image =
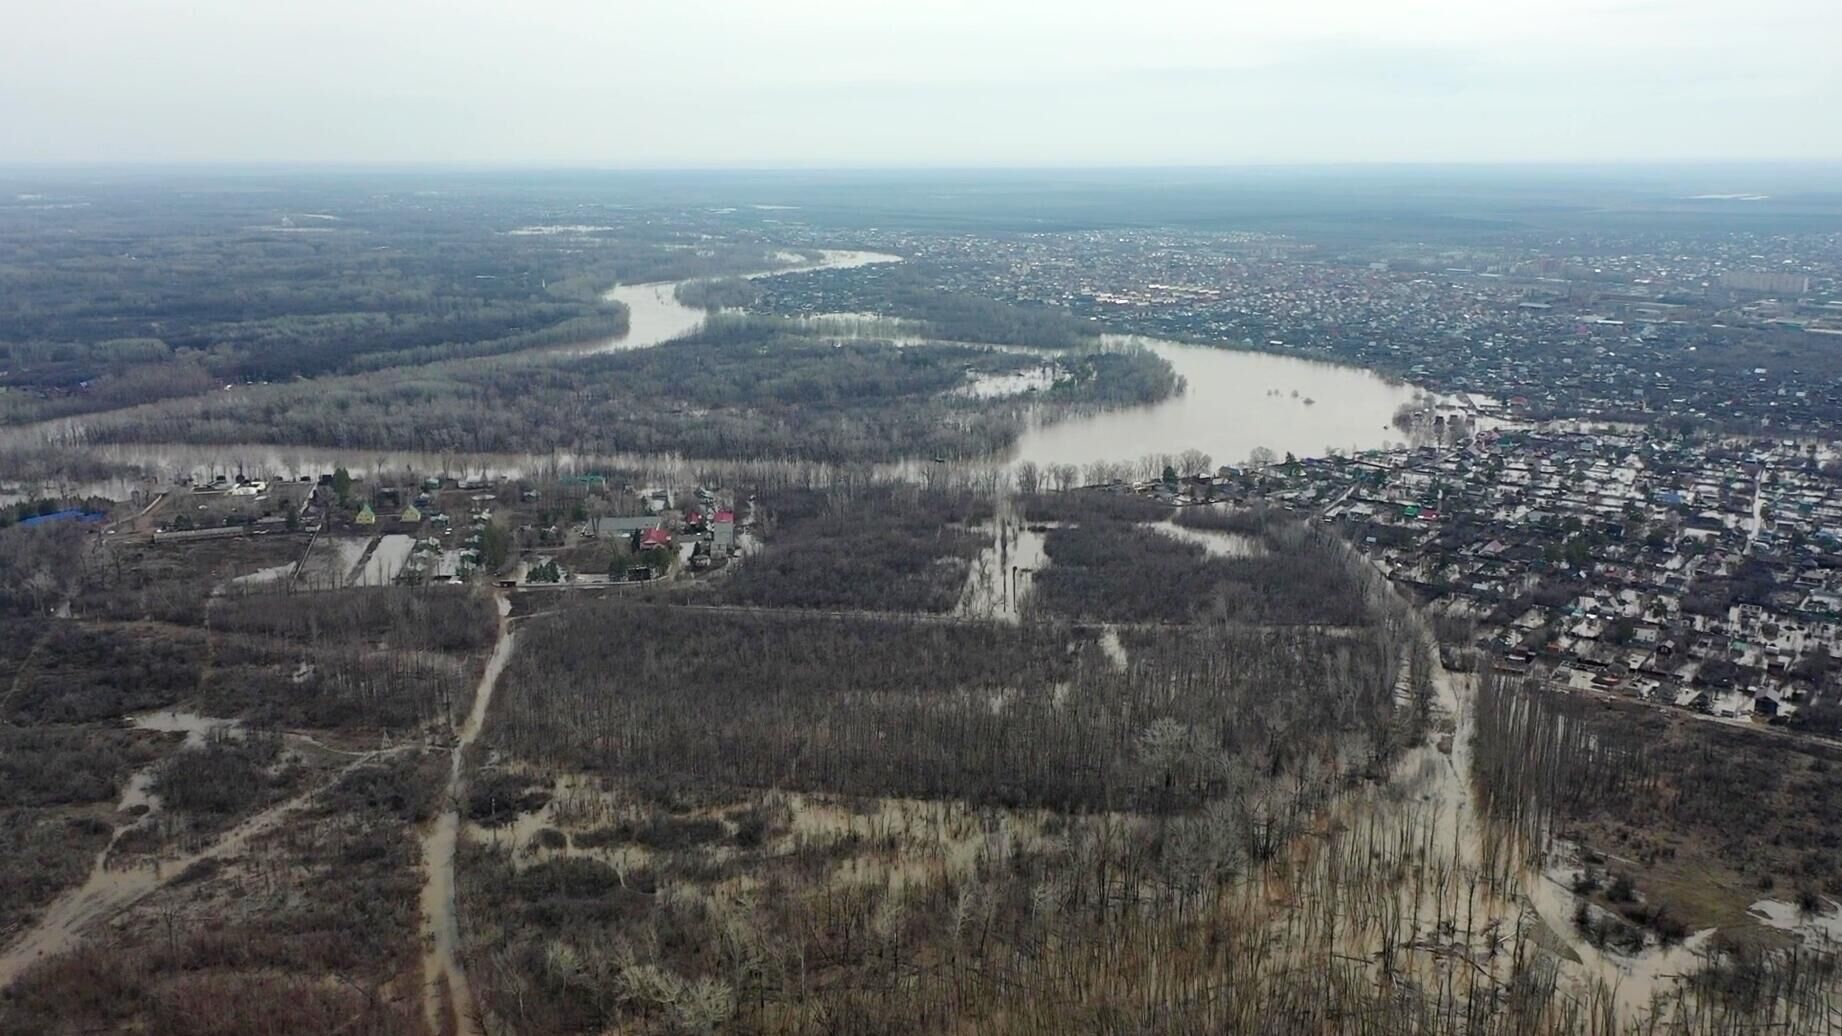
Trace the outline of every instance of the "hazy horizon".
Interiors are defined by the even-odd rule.
[[[305,7],[205,1],[181,11],[120,0],[44,6],[14,12],[0,49],[0,164],[423,166],[680,170],[1205,168],[1340,165],[1600,165],[1842,161],[1842,145],[1820,129],[1842,103],[1842,72],[1825,50],[1842,34],[1842,8],[1815,0],[1760,0],[1744,10],[1710,0],[1513,0],[1488,6],[1440,0],[1381,6],[1349,0],[1305,0],[1276,9],[1237,10],[1184,0],[1118,5],[953,2],[891,9],[826,0],[769,7],[724,0],[697,6],[620,7],[572,0],[525,7],[336,1]]]

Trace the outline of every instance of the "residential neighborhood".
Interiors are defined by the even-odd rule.
[[[1137,488],[1179,504],[1226,502],[1277,504],[1338,526],[1393,581],[1430,605],[1454,661],[1480,650],[1500,671],[1537,673],[1559,686],[1675,706],[1730,721],[1783,724],[1824,733],[1842,733],[1842,688],[1833,659],[1842,651],[1842,461],[1808,443],[1786,440],[1693,440],[1616,427],[1593,430],[1524,429],[1480,431],[1455,448],[1425,446],[1219,471],[1213,476],[1141,483]]]
[[[568,476],[544,481],[498,477],[364,478],[340,468],[333,472],[292,478],[215,477],[207,481],[184,480],[155,497],[133,522],[118,523],[109,534],[145,532],[153,543],[182,543],[294,534],[302,539],[298,560],[238,577],[236,585],[286,578],[303,589],[397,584],[434,585],[486,580],[502,587],[622,584],[700,575],[724,568],[750,541],[740,530],[753,524],[753,502],[744,500],[740,516],[732,493],[701,486],[684,489],[612,485],[601,475]],[[30,518],[35,524],[69,519],[97,523],[105,516],[74,510]]]

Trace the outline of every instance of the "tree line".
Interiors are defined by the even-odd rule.
[[[268,191],[204,190],[143,196],[132,190],[85,184],[91,203],[63,211],[55,223],[12,210],[0,214],[0,388],[0,423],[34,421],[204,393],[228,383],[255,383],[504,353],[619,334],[626,327],[624,308],[601,297],[611,284],[761,270],[777,264],[772,248],[700,237],[698,249],[678,248],[683,231],[612,209],[599,214],[597,225],[568,233],[532,232],[521,224],[555,224],[555,215],[536,196],[328,192],[323,186],[292,183]]]
[[[930,344],[902,347],[875,341],[836,343],[789,322],[762,318],[717,318],[696,335],[657,347],[569,359],[506,359],[381,372],[375,376],[251,388],[97,422],[87,435],[92,442],[280,442],[357,448],[525,452],[535,449],[676,454],[710,458],[791,459],[851,463],[922,457],[977,458],[1003,452],[1033,418],[1054,419],[1090,408],[1134,405],[1162,399],[1178,387],[1167,363],[1145,350],[1080,354],[1066,359],[1071,376],[1051,392],[987,401],[955,394],[972,374],[1005,373],[1036,366],[1037,358],[977,346]]]

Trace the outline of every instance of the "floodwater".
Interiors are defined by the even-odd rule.
[[[1100,647],[1111,665],[1118,671],[1125,671],[1129,665],[1129,656],[1119,636],[1117,627],[1109,625],[1103,629],[1100,641]]]
[[[971,563],[956,613],[964,617],[994,619],[1015,623],[1021,619],[1023,605],[1032,587],[1034,575],[1049,564],[1043,533],[1026,525],[1020,515],[1010,510],[1008,498],[989,527],[993,540]]]
[[[1012,449],[994,461],[1085,466],[1098,462],[1135,462],[1148,455],[1202,450],[1217,464],[1241,464],[1256,447],[1303,456],[1382,447],[1410,438],[1391,423],[1397,408],[1416,399],[1417,390],[1364,369],[1282,356],[1126,336],[1105,336],[1103,347],[1144,346],[1168,361],[1187,386],[1182,394],[1152,405],[1082,414],[1051,423],[1032,423]],[[612,468],[663,471],[749,465],[748,461],[709,461],[669,454],[483,453],[463,454],[392,450],[352,450],[292,444],[121,444],[91,448],[102,459],[141,466],[162,481],[181,474],[197,478],[238,471],[284,479],[315,478],[342,465],[356,473],[532,476],[602,471]],[[606,296],[630,306],[628,333],[576,351],[592,353],[651,347],[697,330],[706,314],[677,302],[674,282],[616,286]],[[828,249],[824,261],[751,275],[765,277],[814,269],[839,269],[900,260],[899,256]],[[26,443],[80,432],[84,418],[6,430],[0,441]],[[116,480],[84,487],[84,492],[124,499],[146,485],[138,480]],[[1003,394],[1030,386],[976,383],[969,391]],[[891,326],[879,321],[875,329],[886,336]]]
[[[1032,423],[1000,462],[1031,461],[1038,465],[1136,462],[1147,455],[1202,450],[1217,464],[1243,464],[1255,447],[1320,457],[1328,450],[1372,449],[1409,440],[1408,434],[1390,425],[1395,409],[1415,398],[1415,390],[1361,369],[1268,355],[1167,342],[1140,342],[1169,360],[1188,386],[1184,394],[1150,406],[1079,414],[1048,425]],[[669,454],[548,452],[542,453],[443,453],[406,450],[362,450],[288,444],[109,444],[91,448],[100,459],[142,466],[162,480],[185,474],[197,479],[228,471],[252,472],[290,480],[323,475],[340,466],[363,476],[502,476],[512,478],[619,470],[664,472],[749,465],[747,461],[709,461]],[[693,330],[703,314],[676,304],[667,285],[654,313],[631,334],[592,351],[657,346],[660,334]],[[1027,380],[970,382],[967,392],[997,396],[1025,392],[1032,384]],[[98,494],[124,499],[132,485],[92,486]],[[1300,386],[1300,398],[1268,391],[1268,386]]]
[[[241,720],[206,717],[189,711],[162,710],[129,717],[130,725],[137,729],[160,732],[185,734],[185,748],[203,747],[214,734],[239,739],[243,733]]]
[[[1000,399],[1053,388],[1056,380],[1057,369],[1053,363],[1045,363],[1041,366],[1011,373],[973,375],[968,382],[956,391],[958,395],[978,399]]]
[[[233,577],[225,586],[232,588],[247,588],[260,586],[282,580],[290,575],[298,562],[290,561],[261,568],[246,574]]]
[[[1194,448],[1210,455],[1215,465],[1244,463],[1254,449],[1264,447],[1279,455],[1322,456],[1330,450],[1351,451],[1376,448],[1408,439],[1391,421],[1398,408],[1414,400],[1417,389],[1363,369],[1276,355],[1125,336],[1105,336],[1106,345],[1141,345],[1168,361],[1187,386],[1182,394],[1153,405],[1092,414],[1029,428],[1011,452],[1010,459],[1045,465],[1133,462],[1150,453],[1177,453]]]
[[[1557,949],[1552,959],[1561,970],[1562,987],[1584,1001],[1595,988],[1603,992],[1622,1024],[1638,1023],[1676,993],[1675,979],[1695,971],[1714,930],[1700,931],[1672,947],[1654,946],[1632,955],[1594,946],[1574,927],[1573,918],[1577,900],[1566,882],[1568,873],[1551,858],[1570,848],[1557,840],[1552,843],[1547,867],[1522,859],[1512,865],[1512,893],[1483,907],[1511,931],[1527,923],[1541,932],[1535,941]],[[1520,844],[1487,816],[1473,786],[1472,741],[1474,737],[1476,676],[1448,672],[1435,658],[1432,669],[1435,711],[1451,724],[1452,740],[1436,739],[1409,751],[1397,766],[1392,786],[1407,793],[1406,806],[1430,811],[1431,834],[1426,861],[1450,859],[1474,873],[1495,869],[1505,853],[1520,853]],[[1372,592],[1383,595],[1398,594],[1385,580]],[[1362,806],[1387,813],[1389,805],[1371,799]],[[1432,634],[1422,626],[1416,635],[1431,639]],[[1418,916],[1416,899],[1407,901]]]
[[[145,468],[162,480],[175,475],[203,476],[205,481],[217,473],[260,472],[286,479],[327,474],[342,465],[355,472],[405,470],[423,473],[501,473],[514,477],[544,469],[554,459],[547,455],[490,454],[472,458],[412,451],[346,451],[333,448],[279,444],[207,446],[184,444],[137,444],[94,448],[99,455]],[[629,306],[629,325],[626,333],[593,345],[558,351],[589,354],[651,347],[698,330],[707,314],[679,303],[674,295],[678,282],[654,282],[616,286],[603,296]],[[0,445],[34,446],[82,440],[87,427],[107,415],[86,415],[0,429]],[[823,249],[821,259],[746,275],[754,279],[826,269],[847,269],[902,260],[901,256],[857,250]],[[162,488],[137,478],[102,480],[69,488],[75,495],[128,499],[133,491]],[[40,493],[41,486],[9,485],[0,490],[0,504]]]
[[[1177,524],[1172,521],[1142,523],[1141,527],[1176,539],[1203,547],[1209,556],[1221,558],[1244,558],[1261,556],[1267,553],[1264,544],[1256,538],[1246,534],[1222,530],[1194,528]]]
[[[366,538],[323,536],[314,541],[312,548],[300,566],[298,581],[310,587],[341,587],[355,584],[357,578],[363,574],[358,567],[369,548],[370,540]]]
[[[1833,900],[1823,900],[1814,912],[1806,912],[1796,904],[1765,898],[1752,904],[1748,910],[1763,925],[1793,934],[1807,944],[1832,948],[1842,943],[1842,908]]]

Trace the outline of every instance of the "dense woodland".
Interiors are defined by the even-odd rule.
[[[611,284],[767,269],[777,264],[773,248],[747,243],[712,243],[689,226],[665,229],[598,198],[510,194],[481,183],[436,193],[340,180],[267,182],[230,180],[178,184],[135,182],[70,185],[36,205],[0,206],[0,390],[0,422],[18,422],[109,409],[247,383],[502,353],[608,337],[625,329],[625,313],[600,297]]]
[[[1380,638],[1228,631],[1128,638],[1126,668],[1115,666],[1092,633],[1073,635],[1062,627],[711,613],[608,602],[532,628],[508,679],[513,683],[494,724],[496,741],[525,758],[623,776],[634,782],[709,789],[768,787],[1080,809],[1192,809],[1232,785],[1238,770],[1279,768],[1298,751],[1304,730],[1369,737],[1392,702],[1394,655]],[[695,625],[698,634],[659,651],[671,631]],[[595,637],[593,629],[621,629],[620,637]]]
[[[965,583],[970,560],[989,543],[990,537],[974,530],[994,513],[990,499],[967,490],[927,489],[905,484],[874,483],[868,485],[775,491],[760,500],[759,531],[771,547],[727,576],[715,590],[714,597],[724,602],[757,606],[895,612],[946,612],[953,608]]]
[[[777,459],[852,462],[922,457],[981,457],[1013,444],[1034,407],[1054,417],[1086,410],[1162,400],[1180,388],[1167,362],[1143,350],[1073,353],[1056,359],[1063,374],[1053,389],[1018,399],[982,400],[955,394],[975,374],[1009,373],[1041,366],[1038,356],[965,345],[927,344],[904,347],[872,340],[838,343],[784,319],[716,318],[703,332],[658,347],[574,358],[457,364],[221,394],[95,425],[91,441],[279,442],[356,448],[483,451],[525,451],[557,448],[601,452],[675,453],[702,458]]]
[[[1184,526],[1244,536],[1255,552],[1245,556],[1218,556],[1201,543],[1178,539],[1151,526],[1145,508],[1112,504],[1116,516],[1066,522],[1047,529],[1045,542],[1050,564],[1034,576],[1031,606],[1046,615],[1117,622],[1181,623],[1197,621],[1277,624],[1358,625],[1367,620],[1375,576],[1332,535],[1278,516],[1210,518],[1230,512],[1190,507],[1177,512],[1174,519]],[[1031,513],[1072,513],[1033,504]],[[1172,518],[1167,507],[1157,518]]]
[[[83,880],[96,856],[108,843],[115,828],[96,814],[112,809],[131,773],[161,756],[157,738],[102,728],[39,727],[0,724],[0,933],[17,932],[62,890]]]
[[[1099,330],[1059,309],[1023,306],[946,289],[940,283],[939,272],[915,263],[873,265],[846,270],[817,270],[764,280],[757,284],[761,307],[770,312],[806,316],[828,313],[871,313],[920,322],[931,336],[946,340],[983,342],[1032,347],[1069,348],[1091,343]]]
[[[1278,859],[1340,785],[1379,777],[1418,736],[1423,717],[1398,694],[1409,637],[1399,612],[1379,612],[1357,631],[1201,625],[1154,631],[851,613],[890,609],[879,590],[904,581],[836,572],[803,585],[791,564],[775,571],[795,584],[776,598],[767,579],[748,591],[764,603],[829,608],[843,613],[711,610],[694,604],[602,602],[531,620],[488,723],[493,796],[543,810],[547,824],[527,843],[496,837],[475,842],[462,859],[462,909],[476,991],[493,1032],[556,1033],[604,1031],[927,1032],[957,1026],[1002,1032],[1157,1026],[1228,1031],[1309,982],[1278,963],[1238,887]],[[766,548],[734,573],[835,536],[869,569],[902,553],[852,529],[898,526],[905,551],[945,565],[967,519],[991,517],[953,492],[872,485],[764,495]],[[1108,493],[1026,502],[1035,510],[1105,528],[1169,510]],[[1191,997],[1226,974],[1250,981],[1245,1003]],[[1300,562],[1341,569],[1347,558],[1326,553]]]

